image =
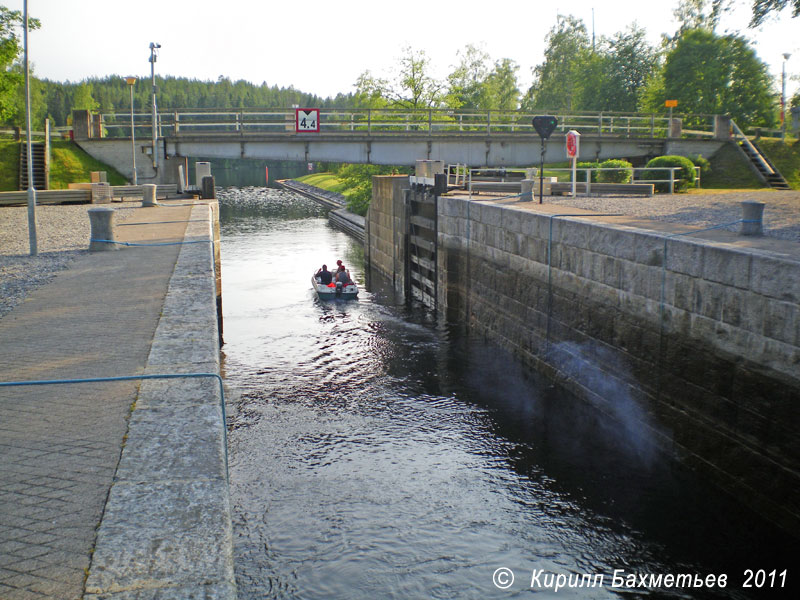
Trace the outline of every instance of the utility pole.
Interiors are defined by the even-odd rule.
[[[156,172],[158,168],[157,147],[157,112],[156,97],[157,89],[155,81],[154,68],[157,57],[157,50],[161,48],[161,45],[157,43],[150,43],[150,49],[151,53],[149,61],[151,65],[152,97],[152,155],[153,167]]]
[[[126,78],[126,81],[130,89],[130,104],[131,126],[131,141],[132,163],[132,181],[133,185],[138,185],[136,165],[135,139],[134,116],[134,98],[133,91],[137,78],[132,76]]]
[[[24,54],[25,88],[26,124],[27,146],[27,166],[28,186],[27,191],[28,209],[29,250],[32,257],[38,254],[37,228],[36,217],[36,196],[33,179],[33,169],[31,129],[30,92],[29,69],[28,42],[28,35],[29,29],[27,0],[24,1]]]

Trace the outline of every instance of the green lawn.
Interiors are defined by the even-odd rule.
[[[800,190],[800,140],[789,138],[786,143],[776,139],[762,139],[757,142],[761,149],[766,153],[770,160],[784,177],[792,189]]]
[[[302,176],[296,179],[297,181],[326,190],[344,194],[346,197],[347,193],[345,185],[335,174],[324,172]]]
[[[13,191],[18,189],[19,183],[19,143],[11,140],[2,139],[0,142],[0,191]]]
[[[115,169],[98,161],[89,155],[72,142],[68,141],[53,141],[51,147],[50,189],[66,189],[69,183],[90,181],[90,172],[95,171],[106,171],[108,182],[112,185],[124,185],[128,180]]]

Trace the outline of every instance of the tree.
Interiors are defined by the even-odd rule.
[[[788,7],[792,7],[791,17],[794,18],[800,16],[800,0],[753,0],[752,9],[752,18],[749,26],[752,28],[761,25],[772,12],[779,12]]]
[[[591,47],[585,27],[578,18],[559,16],[556,26],[548,33],[545,61],[534,69],[535,81],[523,101],[523,107],[529,110],[548,109],[611,111],[636,112],[646,83],[659,68],[660,52],[646,41],[646,32],[635,24],[609,38],[602,38],[596,49]]]
[[[485,103],[485,84],[489,73],[486,65],[489,60],[489,55],[484,51],[470,44],[464,50],[457,52],[461,62],[447,78],[448,86],[445,102],[448,106],[454,109],[481,109]]]
[[[83,110],[96,111],[101,105],[93,98],[93,84],[84,82],[74,89],[72,101],[72,110]]]
[[[617,33],[611,38],[602,38],[600,46],[600,51],[589,56],[581,68],[581,109],[633,112],[638,109],[640,98],[647,82],[659,68],[659,51],[647,42],[645,30],[632,23],[626,30]]]
[[[17,93],[24,80],[24,75],[19,68],[14,67],[22,49],[17,31],[20,27],[24,27],[24,20],[20,11],[12,11],[4,6],[0,6],[0,121],[7,122],[18,115]],[[29,18],[29,30],[34,30],[40,28],[40,23],[37,19]]]
[[[448,77],[448,89],[444,102],[450,107],[455,109],[498,110],[513,110],[518,107],[520,94],[517,82],[518,65],[512,60],[507,58],[494,62],[493,68],[489,69],[490,59],[488,54],[472,45],[468,45],[463,52],[459,52],[462,61]]]
[[[355,84],[356,91],[354,96],[355,106],[359,108],[378,108],[385,107],[388,102],[387,98],[389,85],[387,80],[375,77],[368,69],[362,73],[358,78]]]
[[[354,97],[356,106],[368,108],[379,108],[383,107],[413,109],[411,110],[434,108],[440,105],[444,99],[442,91],[445,86],[430,75],[430,61],[424,51],[417,51],[409,46],[403,49],[404,55],[400,58],[398,70],[393,80],[376,77],[368,70],[361,74],[355,84],[356,90]]]
[[[728,9],[728,0],[680,0],[678,5],[672,12],[679,26],[674,36],[664,36],[667,47],[672,47],[685,32],[695,29],[701,28],[714,31],[718,25],[722,14]]]
[[[408,45],[404,50],[404,54],[400,60],[400,68],[396,83],[390,90],[392,103],[404,108],[417,109],[424,109],[436,107],[442,101],[442,94],[443,84],[435,80],[429,73],[430,61],[424,50],[416,51]]]
[[[484,84],[485,92],[485,104],[481,107],[490,110],[516,110],[519,106],[520,91],[518,87],[517,76],[519,65],[511,59],[505,58],[495,62],[494,67],[487,77]]]
[[[576,107],[580,84],[581,66],[590,53],[590,46],[585,25],[581,20],[571,16],[558,15],[556,24],[550,31],[546,37],[545,61],[534,68],[534,82],[527,93],[523,103],[526,109],[562,109],[571,110]]]
[[[693,29],[685,32],[667,55],[663,71],[663,97],[653,93],[645,94],[649,104],[643,108],[651,110],[660,110],[665,99],[677,99],[683,111],[704,114],[729,114],[741,125],[772,126],[775,122],[775,112],[771,78],[766,65],[756,55],[745,38],[733,35],[719,36],[706,29]]]

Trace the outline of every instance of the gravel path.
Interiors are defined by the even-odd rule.
[[[27,218],[27,207],[0,207],[0,318],[12,310],[32,290],[46,283],[60,270],[65,268],[76,257],[87,250],[90,236],[88,210],[93,205],[43,205],[36,208],[37,224],[38,256],[30,257]],[[132,214],[132,209],[139,204],[128,206],[116,206],[115,222],[120,222]]]
[[[764,216],[764,232],[765,236],[800,242],[800,191],[773,191],[751,190],[753,191],[657,195],[651,198],[598,196],[594,197],[554,197],[545,199],[547,203],[603,212],[618,212],[626,215],[680,223],[701,227],[709,227],[736,221],[742,218],[740,202],[748,199],[765,203]],[[740,225],[735,225],[731,230],[737,230]]]

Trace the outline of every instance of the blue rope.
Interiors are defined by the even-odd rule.
[[[189,373],[187,374],[147,374],[128,376],[102,377],[94,378],[47,380],[36,380],[22,381],[0,382],[0,387],[15,387],[69,384],[141,380],[166,379],[196,378],[204,378],[213,377],[218,381],[220,394],[220,402],[223,424],[224,457],[226,473],[226,482],[229,482],[227,436],[227,426],[223,380],[220,375],[213,373]]]
[[[89,242],[107,243],[128,246],[136,246],[140,247],[147,246],[168,246],[189,244],[208,243],[213,243],[213,240],[200,240],[176,242],[154,243],[133,243],[110,240],[98,239],[91,238]]]

